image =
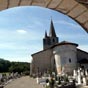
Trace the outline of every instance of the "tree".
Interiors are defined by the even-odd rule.
[[[9,61],[8,60],[0,59],[0,72],[8,72],[10,65],[11,65]]]
[[[30,63],[24,62],[11,62],[7,60],[1,59],[0,60],[0,72],[16,72],[21,73],[22,72],[26,72],[30,71]]]

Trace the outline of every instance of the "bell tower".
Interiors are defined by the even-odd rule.
[[[58,37],[56,35],[55,30],[52,19],[51,21],[50,28],[49,35],[48,37],[46,30],[45,33],[45,37],[43,39],[43,49],[46,49],[58,43]]]

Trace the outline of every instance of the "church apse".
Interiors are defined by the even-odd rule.
[[[61,45],[56,46],[53,50],[53,52],[55,59],[56,64],[57,74],[68,73],[69,73],[69,74],[73,72],[73,70],[77,68],[77,50],[76,49],[77,45],[74,44],[73,46],[71,43],[65,44],[67,43],[64,43]]]

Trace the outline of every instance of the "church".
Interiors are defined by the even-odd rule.
[[[52,19],[50,25],[50,31],[48,36],[46,30],[45,33],[45,37],[43,39],[43,50],[35,53],[31,55],[32,57],[32,61],[30,70],[31,74],[43,73],[47,71],[56,72],[58,74],[66,73],[67,74],[72,74],[74,69],[77,69],[78,67],[82,67],[88,70],[88,52],[82,50],[77,48],[78,46],[78,44],[66,41],[59,42],[59,40],[56,34],[54,26]]]

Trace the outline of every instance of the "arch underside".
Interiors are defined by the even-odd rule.
[[[21,6],[42,6],[43,7],[52,9],[63,13],[70,17],[79,23],[84,29],[84,31],[85,29],[87,33],[88,31],[88,0],[0,0],[0,10],[4,10],[12,7]]]

